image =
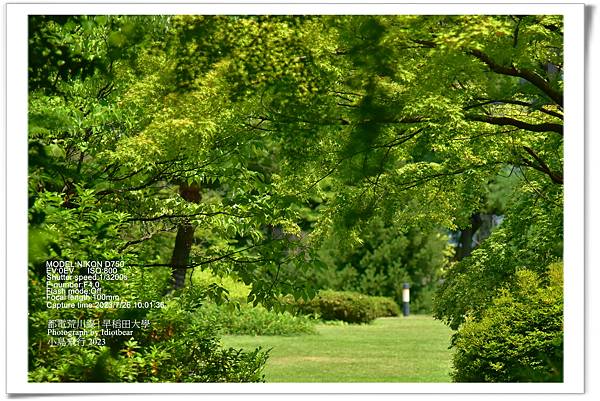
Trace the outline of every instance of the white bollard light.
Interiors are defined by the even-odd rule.
[[[408,316],[410,312],[409,304],[410,302],[410,287],[408,283],[403,283],[402,297],[403,309],[403,316]]]

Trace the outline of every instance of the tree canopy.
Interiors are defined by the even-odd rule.
[[[30,269],[35,280],[47,259],[118,259],[126,261],[133,273],[153,275],[162,294],[185,287],[185,279],[193,269],[211,269],[216,275],[233,275],[252,287],[249,300],[268,304],[285,294],[308,298],[315,294],[314,273],[323,267],[321,245],[341,242],[357,250],[384,226],[392,244],[394,233],[456,231],[471,226],[472,215],[493,209],[505,219],[469,256],[443,267],[443,281],[434,305],[435,315],[457,329],[468,316],[480,316],[521,268],[543,275],[548,264],[562,259],[563,28],[561,16],[544,15],[388,16],[185,16],[31,16],[29,22],[29,175]],[[369,265],[388,262],[374,253],[362,260]],[[146,279],[140,279],[136,297],[145,294]],[[212,297],[227,297],[224,289],[214,288]],[[430,275],[440,281],[441,261]],[[501,203],[494,188],[503,187]],[[430,245],[443,254],[447,247]],[[418,277],[419,265],[409,268]]]

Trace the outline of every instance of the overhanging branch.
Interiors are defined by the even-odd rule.
[[[556,117],[562,120],[564,115],[556,111],[547,109],[543,107],[536,108],[532,103],[520,100],[506,99],[484,99],[478,98],[482,101],[479,103],[471,104],[464,107],[463,109],[466,110],[483,106],[491,104],[511,104],[526,107],[532,110],[537,111]]]
[[[538,88],[557,104],[562,107],[563,105],[563,95],[561,91],[553,89],[547,81],[539,75],[533,71],[525,69],[519,69],[512,65],[509,67],[496,63],[490,56],[477,49],[471,49],[467,52],[482,61],[494,72],[499,74],[523,78]]]
[[[563,177],[562,173],[552,171],[542,158],[532,149],[524,145],[524,150],[533,157],[537,164],[532,163],[524,158],[524,164],[548,175],[553,182],[557,184],[563,185]]]
[[[554,132],[562,136],[563,134],[563,127],[561,124],[553,123],[546,123],[534,124],[508,117],[497,117],[481,115],[470,115],[465,117],[470,120],[483,122],[495,125],[505,126],[508,125],[534,132]]]

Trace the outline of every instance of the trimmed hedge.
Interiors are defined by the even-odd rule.
[[[375,305],[376,311],[376,317],[392,317],[400,315],[400,309],[398,305],[393,298],[389,297],[379,296],[373,296],[371,298]]]
[[[351,323],[369,323],[378,317],[397,316],[399,313],[399,308],[393,299],[385,297],[373,297],[354,292],[325,290],[320,292],[312,299],[308,301],[285,299],[289,304],[294,305],[296,310],[300,313],[304,314],[317,316],[324,320],[339,320]]]

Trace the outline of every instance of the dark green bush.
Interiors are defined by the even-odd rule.
[[[324,320],[339,320],[351,323],[369,323],[378,317],[389,316],[397,316],[399,311],[398,307],[392,299],[385,297],[373,297],[354,292],[344,291],[344,292],[328,290],[318,292],[316,297],[308,301],[299,300],[293,301],[287,297],[287,302],[293,304],[299,313],[318,316]]]
[[[240,305],[239,309],[234,308],[230,305],[217,305],[213,303],[207,303],[201,308],[199,312],[205,320],[211,322],[220,327],[223,334],[256,335],[287,335],[310,334],[316,333],[315,328],[315,321],[306,316],[295,316],[288,312],[279,312],[267,309],[262,306],[254,306],[247,304]]]
[[[504,288],[478,321],[468,319],[455,334],[454,341],[455,353],[453,359],[454,370],[453,379],[459,382],[561,382],[563,377],[563,310],[562,265],[557,263],[550,266],[547,276],[527,270],[517,271],[515,284],[511,290]]]
[[[405,228],[386,220],[380,216],[374,216],[360,225],[360,245],[350,245],[346,238],[333,236],[325,240],[319,252],[320,258],[324,264],[324,268],[317,270],[314,275],[313,281],[315,288],[342,291],[352,291],[367,295],[392,297],[399,304],[402,299],[402,284],[408,282],[411,286],[411,312],[430,314],[432,310],[432,296],[441,277],[442,271],[452,254],[447,235],[437,229]]]
[[[357,293],[348,292],[322,291],[313,299],[307,303],[300,305],[300,309],[305,313],[318,315],[325,320],[340,320],[352,323],[368,323],[376,318],[376,309],[374,303],[368,296]]]

